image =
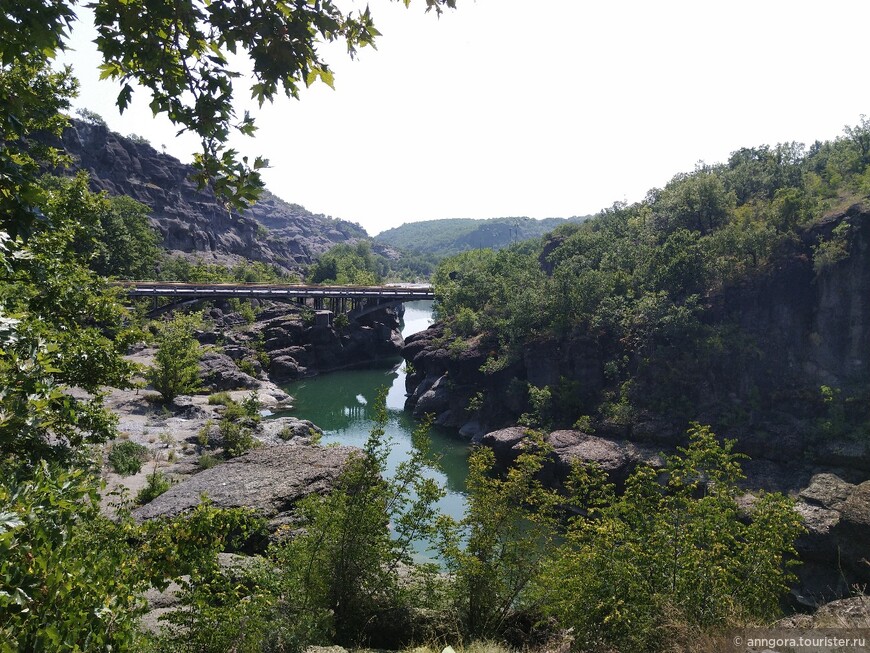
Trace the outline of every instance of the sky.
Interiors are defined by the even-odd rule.
[[[361,223],[371,235],[406,222],[437,218],[560,217],[592,214],[618,201],[635,202],[679,173],[693,170],[698,162],[719,163],[740,147],[834,139],[870,111],[870,86],[867,82],[865,26],[870,24],[870,4],[862,0],[748,0],[657,0],[458,0],[458,10],[426,15],[422,0],[410,3],[369,0],[380,36],[376,50],[365,48],[352,62],[341,47],[328,46],[324,51],[335,74],[335,91],[321,83],[304,90],[300,101],[282,98],[258,111],[255,103],[241,102],[238,109],[253,108],[259,129],[254,138],[239,137],[231,143],[244,154],[265,156],[271,163],[263,178],[271,192],[312,211]],[[111,81],[98,81],[95,35],[84,9],[63,62],[71,64],[82,85],[74,107],[97,111],[117,133],[139,135],[183,161],[190,161],[198,143],[182,135],[165,119],[152,117],[145,90],[134,94],[134,104],[121,116],[113,104],[118,90]],[[366,3],[344,0],[340,6],[362,8]],[[241,87],[236,95],[245,101],[249,93]]]

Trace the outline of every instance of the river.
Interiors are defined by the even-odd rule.
[[[387,401],[388,419],[386,433],[392,442],[392,450],[388,462],[389,471],[393,470],[398,462],[407,458],[413,447],[412,434],[418,423],[403,409],[405,398],[405,375],[402,359],[397,359],[378,366],[337,371],[293,383],[283,388],[296,399],[291,414],[316,424],[324,430],[323,444],[336,443],[362,447],[372,427],[372,405],[380,389],[388,387]],[[459,519],[464,511],[468,445],[457,438],[455,431],[433,427],[430,433],[432,454],[439,459],[437,464],[429,468],[428,473],[446,488],[447,493],[438,506],[442,512]],[[423,330],[432,322],[432,301],[406,303],[402,332],[404,337]],[[430,561],[434,558],[422,541],[414,544],[418,559]]]

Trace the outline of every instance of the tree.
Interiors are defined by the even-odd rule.
[[[465,633],[473,638],[493,638],[501,635],[511,614],[517,609],[526,605],[529,587],[536,582],[554,541],[556,516],[560,498],[555,491],[544,488],[539,478],[547,453],[541,433],[530,432],[523,451],[504,475],[497,474],[494,455],[491,449],[484,447],[474,450],[469,459],[469,474],[467,482],[468,502],[465,515],[459,523],[442,516],[440,524],[439,551],[454,579],[455,606]]]
[[[93,3],[98,47],[102,55],[101,77],[118,81],[120,88],[116,103],[122,112],[130,103],[136,82],[150,92],[152,111],[165,114],[182,132],[189,131],[199,136],[202,147],[194,162],[200,183],[213,182],[216,191],[238,205],[255,199],[263,185],[258,171],[269,163],[258,157],[251,163],[225,144],[233,132],[251,136],[257,128],[251,115],[237,116],[233,105],[242,69],[249,64],[254,80],[249,93],[262,104],[280,93],[297,98],[301,88],[319,80],[332,86],[333,74],[317,47],[320,42],[344,41],[352,58],[359,48],[374,44],[378,34],[369,10],[345,11],[333,0],[312,3],[289,0],[261,0],[253,4],[228,0],[169,2],[162,0],[99,0]],[[0,24],[0,62],[5,70],[26,65],[48,71],[47,63],[62,49],[75,22],[75,0],[40,0],[5,5]],[[455,0],[426,0],[426,8],[440,13],[444,7],[455,7]],[[59,95],[49,92],[42,101],[50,105]],[[0,156],[0,164],[14,164],[14,158]],[[13,116],[21,107],[10,106],[5,110]],[[33,100],[25,93],[25,103],[32,106]],[[23,122],[28,131],[34,126]]]
[[[45,215],[57,222],[65,220],[76,224],[74,249],[84,264],[100,275],[132,279],[153,277],[159,252],[157,234],[148,222],[149,208],[127,196],[109,197],[104,193],[93,193],[89,191],[88,174],[81,172],[72,178],[43,177],[38,184],[45,196],[42,205]]]
[[[157,353],[149,376],[154,387],[162,396],[165,402],[170,403],[179,395],[195,391],[198,387],[200,348],[193,336],[193,332],[200,322],[199,316],[189,315],[179,315],[161,325]]]

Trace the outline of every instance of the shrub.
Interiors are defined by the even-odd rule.
[[[252,360],[248,359],[242,359],[237,362],[237,366],[239,370],[248,375],[253,377],[257,377],[257,371],[255,366]]]
[[[435,502],[443,496],[443,491],[434,481],[423,474],[426,452],[425,424],[414,436],[415,447],[410,459],[398,464],[391,479],[386,475],[389,446],[384,430],[387,419],[385,404],[386,391],[381,391],[375,403],[375,424],[361,454],[354,455],[349,459],[332,492],[326,497],[310,496],[300,502],[299,509],[305,532],[272,550],[272,561],[281,571],[280,577],[270,574],[272,584],[284,597],[278,608],[291,623],[304,620],[312,629],[325,633],[334,632],[337,643],[361,643],[382,636],[379,626],[407,609],[398,578],[398,566],[410,558],[412,541],[431,535],[436,514]]]
[[[156,469],[147,475],[147,481],[146,486],[141,489],[136,498],[136,502],[144,505],[169,490],[172,484],[162,471]]]
[[[141,469],[143,461],[147,454],[147,448],[140,444],[127,440],[113,445],[108,457],[109,463],[116,473],[126,476],[138,473]]]
[[[255,447],[257,442],[253,435],[251,428],[239,422],[225,418],[221,420],[219,428],[223,443],[224,453],[228,458],[236,457]]]
[[[544,445],[542,433],[529,432],[525,448],[505,475],[495,474],[495,456],[490,448],[477,448],[469,457],[468,500],[465,516],[458,524],[448,517],[441,517],[437,549],[455,579],[454,594],[455,607],[465,635],[486,639],[501,636],[511,612],[523,604],[531,583],[538,578],[554,541],[556,511],[562,500],[555,491],[544,488],[539,479],[548,450]]]
[[[785,561],[795,554],[793,543],[803,528],[790,500],[779,494],[761,494],[753,504],[748,521],[742,518],[737,502],[742,474],[732,442],[720,444],[708,427],[695,425],[690,430],[690,445],[667,459],[663,473],[648,467],[639,468],[627,481],[624,494],[618,498],[600,468],[577,466],[571,480],[571,500],[580,511],[569,525],[565,540],[536,589],[542,605],[579,639],[605,649],[630,650],[658,650],[665,627],[676,618],[681,623],[698,629],[730,626],[735,619],[771,619],[779,612],[779,602],[792,580]]]
[[[208,405],[222,405],[226,406],[232,400],[228,392],[223,391],[223,392],[214,393],[208,397]]]
[[[177,395],[193,392],[199,387],[199,369],[200,347],[193,337],[193,330],[202,322],[198,316],[180,315],[161,325],[155,362],[150,372],[150,380],[165,402],[171,402]]]
[[[215,466],[220,463],[220,459],[212,454],[207,452],[200,455],[197,462],[199,467],[204,470],[211,468]]]

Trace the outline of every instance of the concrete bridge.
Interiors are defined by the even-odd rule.
[[[410,301],[434,299],[434,292],[429,284],[390,284],[379,286],[338,286],[287,284],[233,283],[206,284],[140,281],[123,281],[110,284],[122,288],[130,298],[150,297],[154,299],[153,315],[168,311],[180,305],[208,299],[261,299],[286,302],[309,307],[315,310],[329,310],[335,313],[345,313],[355,317]],[[170,303],[158,305],[157,298],[168,298]]]

